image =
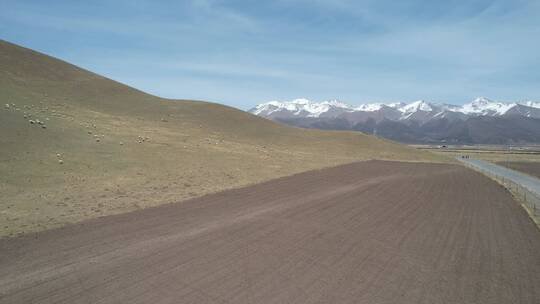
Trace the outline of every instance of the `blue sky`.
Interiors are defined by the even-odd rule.
[[[482,95],[498,100],[540,100],[540,1],[532,0],[357,0],[331,0],[219,1],[215,0],[167,1],[136,0],[48,1],[0,0],[0,38],[41,51],[159,96],[215,101],[244,109],[269,100],[287,100],[299,97],[321,100],[336,98],[354,104],[372,101],[410,101],[419,99],[460,104]]]

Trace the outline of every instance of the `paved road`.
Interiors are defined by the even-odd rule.
[[[457,165],[427,164],[372,161],[301,174],[237,190],[227,191],[177,204],[97,219],[64,228],[13,239],[0,240],[0,303],[131,303],[431,303],[540,303],[540,232],[526,214],[505,189],[480,173]]]
[[[475,159],[467,159],[457,158],[458,160],[471,165],[481,170],[486,171],[497,176],[502,177],[522,186],[539,197],[540,197],[540,179],[527,174],[522,173],[493,163],[481,160]]]

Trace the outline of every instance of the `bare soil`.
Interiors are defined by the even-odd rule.
[[[540,232],[522,209],[503,188],[483,175],[457,165],[369,161],[299,174],[244,188],[210,195],[180,203],[95,219],[57,229],[0,241],[0,303],[540,303]]]
[[[505,167],[528,174],[535,177],[540,178],[540,163],[536,162],[499,162],[498,164]]]

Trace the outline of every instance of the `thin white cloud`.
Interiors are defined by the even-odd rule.
[[[317,99],[342,98],[352,102],[356,100],[408,100],[420,98],[431,98],[446,101],[464,101],[463,96],[488,95],[498,98],[513,99],[511,94],[524,94],[513,98],[533,98],[540,90],[533,82],[538,79],[539,60],[536,53],[540,46],[538,41],[540,2],[533,0],[474,0],[457,2],[349,0],[279,0],[272,2],[246,3],[209,0],[173,1],[166,5],[157,5],[152,1],[98,1],[94,11],[86,13],[76,2],[55,3],[47,5],[7,0],[10,4],[0,10],[0,28],[11,37],[29,37],[27,41],[40,41],[48,38],[71,43],[49,45],[49,50],[67,60],[157,94],[173,97],[185,97],[230,102],[311,96]],[[110,9],[116,6],[123,8],[118,13]]]

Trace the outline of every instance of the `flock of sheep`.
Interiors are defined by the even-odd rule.
[[[24,119],[27,119],[30,124],[33,125],[39,126],[44,129],[48,128],[43,120],[38,119],[34,117],[31,113],[24,111],[23,114]],[[104,139],[105,135],[92,134],[94,132],[88,129],[87,133],[93,136],[94,140],[98,143]],[[11,110],[20,111],[21,109],[17,107],[14,103],[5,103],[5,110]],[[140,144],[150,140],[150,138],[145,136],[138,136],[136,141]],[[62,154],[58,153],[56,155],[59,164],[63,164],[64,162]],[[30,110],[34,106],[23,105],[24,109]],[[92,124],[92,128],[96,128],[96,124]],[[120,145],[123,146],[125,142],[119,142]],[[45,121],[49,121],[49,118],[45,118]],[[56,113],[53,109],[53,115]],[[48,107],[45,109],[48,110]]]
[[[23,112],[23,115],[24,119],[28,119],[29,124],[33,124],[41,126],[41,128],[46,129],[47,127],[44,121],[42,121],[38,119],[32,119],[32,115],[31,113]],[[14,103],[10,104],[9,103],[4,105],[7,110],[13,108],[17,111],[20,111],[20,108],[16,108]],[[25,105],[24,107],[28,109],[32,108],[30,107]],[[49,118],[47,118],[45,120],[49,121]]]

